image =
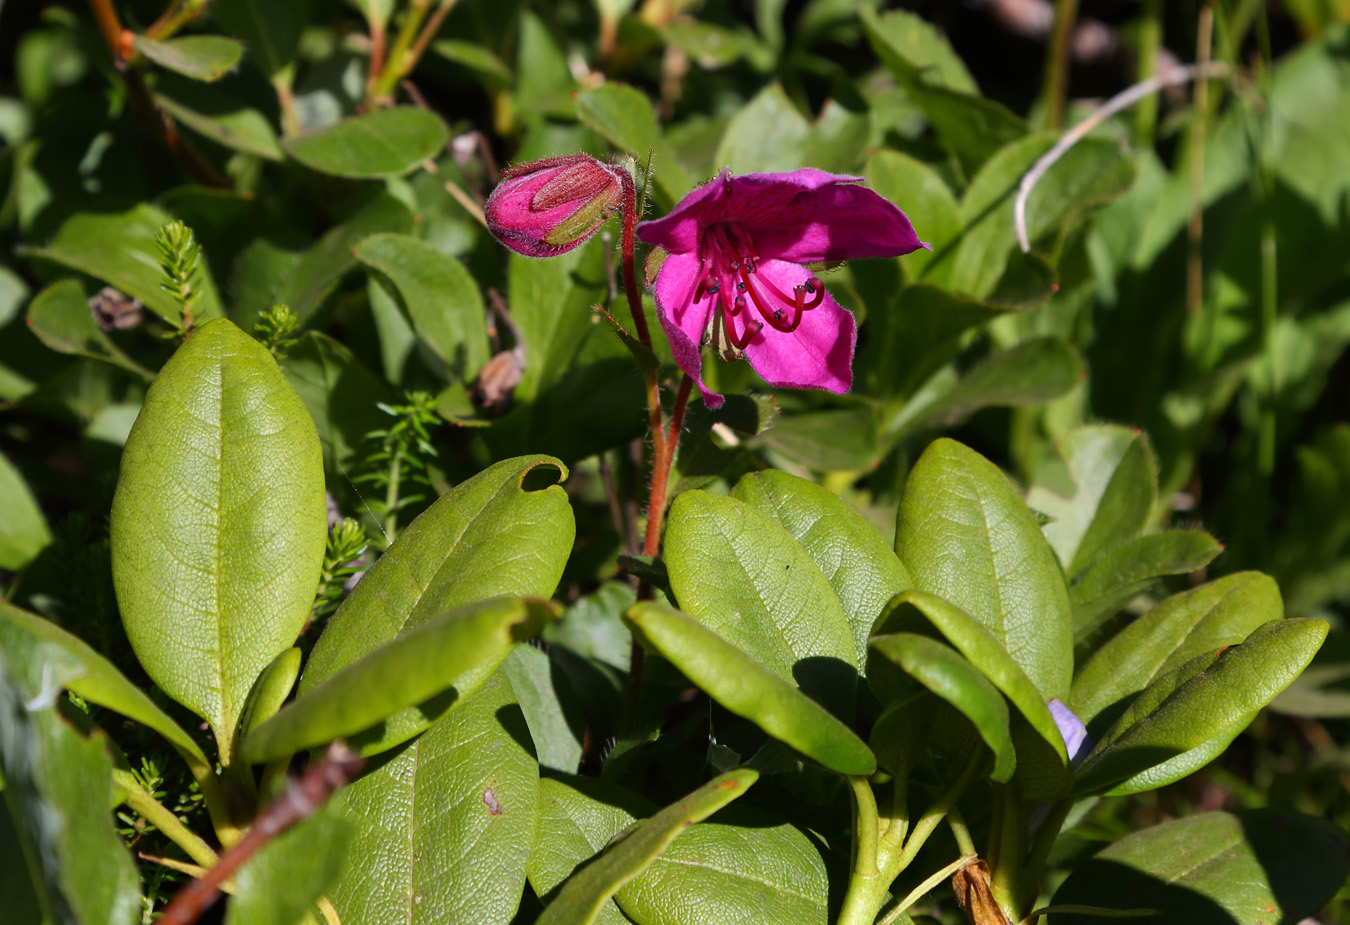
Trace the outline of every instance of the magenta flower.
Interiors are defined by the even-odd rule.
[[[596,232],[620,204],[624,177],[620,168],[603,163],[586,154],[574,154],[535,161],[503,171],[503,181],[489,195],[484,207],[485,218],[491,233],[502,243],[518,253],[532,257],[552,257],[565,253],[582,244]]]
[[[709,408],[719,407],[724,399],[706,388],[701,379],[701,344],[710,341],[724,361],[746,357],[757,373],[772,385],[846,392],[851,386],[856,327],[853,315],[830,298],[821,281],[802,264],[865,257],[896,257],[924,247],[904,213],[883,197],[857,184],[863,179],[804,168],[786,173],[733,176],[727,171],[686,195],[667,217],[640,224],[638,237],[669,252],[653,283],[659,316],[680,369],[696,379]]]

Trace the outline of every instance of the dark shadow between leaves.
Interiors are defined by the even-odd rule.
[[[1132,920],[1151,925],[1240,925],[1233,916],[1211,899],[1193,890],[1172,884],[1115,861],[1093,859],[1081,866],[1055,894],[1052,905],[1075,904],[1122,910],[1147,908],[1157,910],[1162,914]],[[1048,925],[1100,925],[1101,917],[1072,914],[1056,914],[1048,917]]]
[[[858,682],[858,672],[852,664],[831,656],[811,656],[797,661],[792,668],[793,677],[801,691],[820,704],[844,723],[851,726],[855,713]]]

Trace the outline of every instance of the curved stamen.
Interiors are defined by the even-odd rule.
[[[794,296],[790,297],[784,293],[766,276],[757,277],[759,282],[767,288],[771,294],[786,304],[799,304],[802,310],[810,310],[819,306],[823,300],[825,293],[824,285],[817,277],[811,276],[803,284],[793,287]],[[805,290],[812,291],[812,297],[809,303],[805,302]]]
[[[793,309],[793,315],[790,321],[783,322],[783,309],[772,309],[767,306],[755,286],[751,282],[749,273],[743,268],[741,272],[742,284],[747,290],[754,305],[767,323],[782,333],[792,333],[800,324],[803,313],[802,308],[803,298],[792,300],[780,296],[780,302]],[[769,286],[777,294],[776,287]]]
[[[748,320],[739,338],[736,333],[735,327],[731,319],[735,316],[724,313],[724,324],[726,332],[732,344],[737,351],[742,351],[762,329],[762,323],[752,320]],[[741,303],[743,309],[743,297],[738,297],[737,301]]]

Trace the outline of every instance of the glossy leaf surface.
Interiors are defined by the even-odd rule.
[[[7,653],[0,656],[0,765],[5,785],[3,796],[25,855],[35,891],[51,925],[128,925],[139,920],[138,877],[130,856],[114,828],[110,811],[112,766],[102,732],[85,739],[60,717],[51,700],[39,707],[34,700],[43,693],[24,684],[6,667]]]
[[[1244,643],[1198,657],[1154,681],[1130,704],[1079,769],[1075,789],[1079,793],[1107,792],[1126,793],[1156,788],[1181,777],[1208,761],[1255,717],[1257,712],[1301,673],[1321,645],[1329,627],[1323,621],[1310,619],[1275,620],[1254,631]]]
[[[867,775],[876,769],[875,759],[864,742],[825,709],[788,682],[702,624],[664,605],[643,601],[625,612],[625,620],[643,644],[664,656],[692,682],[728,710],[750,720],[766,732],[840,774]]]
[[[759,773],[746,767],[719,776],[636,826],[619,840],[609,846],[598,859],[572,875],[561,888],[537,920],[538,925],[587,925],[593,921],[604,903],[626,884],[643,872],[692,824],[702,820],[743,794],[758,779]]]
[[[670,509],[665,538],[665,555],[672,588],[681,609],[740,650],[753,653],[756,660],[781,677],[794,680],[813,699],[845,709],[852,699],[851,676],[857,664],[852,632],[832,587],[808,553],[777,520],[741,501],[703,491],[689,491],[678,496]]]
[[[504,673],[497,670],[474,696],[436,722],[423,734],[344,789],[334,798],[355,832],[338,884],[329,895],[342,921],[378,925],[439,925],[446,922],[510,923],[524,887],[537,810],[538,767],[529,743],[529,734]]]
[[[1129,835],[1107,847],[1078,870],[1055,892],[1054,905],[1077,903],[1110,908],[1155,908],[1162,914],[1148,919],[1161,925],[1268,925],[1273,922],[1299,922],[1316,913],[1333,895],[1350,872],[1345,833],[1327,821],[1292,812],[1259,810],[1233,813],[1206,813],[1165,823]],[[1052,915],[1053,925],[1087,925],[1101,920],[1090,916]]]
[[[337,884],[353,833],[351,824],[331,804],[266,844],[235,875],[235,890],[228,903],[224,925],[294,925],[307,915],[316,901]]]
[[[1259,573],[1245,572],[1228,576],[1171,597],[1140,616],[1098,649],[1075,677],[1070,705],[1081,720],[1089,724],[1100,712],[1144,688],[1155,679],[1207,651],[1241,642],[1261,625],[1283,616],[1279,590],[1272,579]]]
[[[226,764],[234,728],[255,679],[270,662],[293,643],[309,615],[323,560],[327,519],[321,452],[312,421],[270,354],[231,323],[220,320],[197,329],[161,370],[126,443],[111,519],[113,574],[124,625],[139,660],[161,689],[212,724]]]
[[[483,302],[477,284],[463,264],[422,241],[407,235],[379,234],[364,239],[354,250],[356,258],[388,280],[399,303],[410,319],[419,339],[430,348],[441,365],[439,370],[450,381],[469,381],[475,376],[489,357]]]
[[[1072,666],[1069,601],[1060,568],[1033,515],[1001,471],[974,451],[952,440],[940,439],[929,446],[911,471],[898,517],[896,548],[919,590],[937,595],[974,617],[1005,647],[1045,700],[1068,695]]]
[[[351,117],[331,126],[284,140],[282,145],[289,155],[306,166],[321,173],[353,178],[374,178],[404,175],[425,160],[438,154],[448,137],[448,129],[440,118],[428,111],[409,105]]]
[[[241,751],[246,760],[260,763],[281,758],[344,737],[357,752],[372,755],[396,745],[421,731],[458,701],[466,700],[504,660],[516,643],[537,635],[559,612],[546,601],[501,597],[463,606],[439,617],[420,621],[388,642],[338,670],[322,682],[306,688],[298,698],[247,736]],[[446,691],[433,705],[423,703]]]
[[[1208,565],[1222,550],[1222,546],[1209,534],[1196,530],[1173,530],[1136,538],[1108,549],[1074,582],[1070,590],[1075,637],[1081,639],[1133,596],[1145,590],[1164,576],[1186,574]]]
[[[743,476],[730,494],[777,519],[809,554],[833,588],[851,628],[859,664],[864,662],[868,635],[877,617],[893,595],[913,585],[905,568],[878,531],[862,515],[829,490],[813,482],[780,471],[768,470]]]
[[[1010,779],[1016,766],[1007,707],[999,690],[964,658],[947,646],[930,638],[909,633],[895,633],[873,637],[869,646],[899,667],[930,691],[950,704],[972,723],[994,755],[994,767],[990,776],[994,781],[1005,782]]]

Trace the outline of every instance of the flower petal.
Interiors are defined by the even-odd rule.
[[[746,222],[751,238],[762,256],[798,263],[874,257],[895,257],[929,246],[920,241],[911,223],[899,208],[883,197],[866,187],[841,182],[797,193],[787,207],[792,221],[774,224]]]
[[[737,223],[748,230],[761,257],[798,263],[866,257],[895,257],[923,247],[907,218],[897,207],[873,191],[858,185],[863,178],[832,174],[812,168],[802,168],[795,171],[733,176],[727,171],[687,195],[666,218],[639,224],[638,237],[675,253],[696,251],[701,229],[720,222]]]
[[[1075,764],[1084,757],[1090,749],[1084,747],[1087,743],[1087,730],[1082,722],[1073,711],[1057,698],[1052,698],[1047,704],[1054,720],[1065,742],[1066,750],[1071,762]]]
[[[806,312],[798,328],[790,333],[784,333],[766,324],[745,348],[745,354],[755,371],[771,385],[796,388],[817,388],[843,394],[850,389],[852,380],[851,364],[856,342],[856,324],[852,314],[838,305],[826,291],[820,305]],[[789,293],[813,275],[803,266],[779,260],[765,260],[759,264],[757,273],[766,277],[784,293]]]
[[[659,318],[669,341],[676,362],[680,369],[697,381],[706,406],[715,409],[723,403],[723,396],[707,389],[701,378],[701,342],[714,306],[714,298],[707,298],[695,304],[692,297],[702,277],[702,264],[696,255],[683,253],[672,253],[664,260],[653,287]]]

